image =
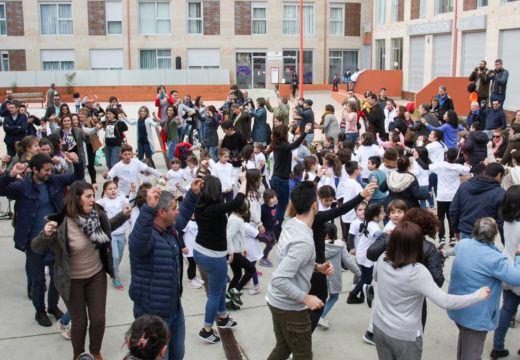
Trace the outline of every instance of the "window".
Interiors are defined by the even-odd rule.
[[[9,58],[8,51],[1,51],[0,53],[1,59],[0,70],[3,71],[9,71]]]
[[[139,2],[139,34],[167,34],[171,33],[170,6],[170,2]]]
[[[45,71],[59,71],[74,70],[74,50],[41,50],[42,70]]]
[[[187,33],[190,34],[203,34],[203,27],[202,20],[203,22],[202,9],[202,2],[187,2],[188,17],[187,26],[188,26]]]
[[[453,0],[436,0],[436,13],[439,14],[451,12],[453,11]]]
[[[267,3],[252,3],[252,21],[251,28],[252,34],[257,35],[263,35],[267,34]]]
[[[296,71],[299,77],[299,50],[283,50],[283,78],[285,79],[285,83],[290,83],[292,71]],[[313,75],[313,50],[303,50],[303,80],[306,85],[312,83]]]
[[[381,40],[376,40],[376,69],[379,70],[384,70],[385,68],[385,39],[379,39]]]
[[[7,35],[6,17],[5,4],[6,3],[0,3],[0,35]]]
[[[120,1],[106,1],[105,4],[106,23],[107,29],[107,35],[122,35],[122,5]]]
[[[90,64],[91,70],[123,70],[123,49],[90,49]]]
[[[350,69],[353,74],[358,67],[359,55],[359,50],[329,50],[329,83],[331,83],[335,73],[341,78],[346,69]]]
[[[419,16],[420,18],[424,18],[426,17],[427,5],[427,0],[420,0],[419,7]]]
[[[283,4],[283,35],[299,35],[299,4]],[[303,35],[314,35],[314,5],[303,5]]]
[[[510,3],[515,2],[520,0],[505,0],[502,2],[506,3]]]
[[[343,4],[337,4],[331,3],[329,10],[329,35],[337,35],[344,36],[344,15],[345,13]]]
[[[396,70],[401,70],[402,68],[402,57],[403,39],[401,38],[394,38],[390,41],[392,41],[392,60],[391,69]]]
[[[153,49],[151,50],[140,50],[140,69],[146,70],[163,69],[172,69],[171,53],[171,49]]]
[[[398,0],[392,0],[392,21],[393,23],[398,22]]]
[[[377,0],[377,24],[384,24],[386,21],[386,0]]]
[[[477,8],[486,7],[488,4],[488,0],[477,0]]]
[[[187,69],[220,69],[220,49],[188,49],[187,58]]]
[[[42,35],[73,35],[72,3],[40,3],[40,31]]]

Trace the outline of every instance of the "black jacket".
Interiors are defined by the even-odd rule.
[[[379,133],[382,136],[385,132],[385,126],[384,128],[385,120],[385,116],[384,111],[380,104],[376,103],[376,104],[372,106],[368,115],[367,118],[369,122],[369,131],[375,134]]]
[[[441,122],[444,122],[443,119],[444,114],[449,110],[454,110],[454,105],[452,100],[450,96],[448,94],[447,97],[442,106],[439,106],[439,113],[438,117]]]
[[[467,136],[465,142],[460,149],[468,153],[468,159],[469,163],[473,166],[478,164],[482,161],[484,161],[487,156],[487,144],[489,141],[489,137],[484,132],[479,131],[470,132]]]
[[[491,89],[491,94],[501,95],[505,96],[507,84],[509,73],[507,70],[503,69],[495,72],[495,76],[493,77],[488,76],[490,75],[486,75],[486,80],[492,80]]]
[[[407,127],[406,123],[406,119],[404,118],[399,117],[395,117],[393,121],[389,125],[389,132],[397,128],[401,133],[404,136],[406,133]]]
[[[431,274],[436,284],[441,288],[445,279],[443,275],[442,263],[439,252],[434,244],[424,238],[423,241],[424,264]],[[376,240],[367,250],[367,258],[372,261],[376,262],[378,259],[384,252],[388,246],[390,235],[386,233],[382,233]]]
[[[428,192],[420,189],[417,179],[413,174],[406,172],[393,171],[389,173],[386,179],[379,187],[380,191],[384,192],[388,191],[389,193],[384,203],[385,211],[388,205],[392,200],[399,199],[404,201],[409,209],[416,207],[419,207],[419,200],[425,200],[428,196]]]

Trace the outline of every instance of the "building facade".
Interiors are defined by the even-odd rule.
[[[505,107],[512,110],[520,106],[520,50],[518,43],[520,39],[520,1],[516,0],[374,0],[373,37],[373,45],[372,64],[374,69],[403,69],[403,89],[404,95],[417,92],[436,77],[449,76],[467,77],[481,60],[485,60],[492,69],[494,60],[498,58],[503,60],[504,68],[509,71],[509,77]]]
[[[71,71],[78,70],[229,69],[231,81],[243,88],[273,88],[276,82],[288,81],[293,70],[299,72],[299,1],[205,0],[201,1],[165,0],[124,0],[120,1],[48,0],[0,0],[0,50],[2,71]],[[368,1],[316,1],[303,1],[303,73],[305,83],[328,83],[336,72],[340,77],[345,68],[362,68],[370,65],[370,29],[363,25],[371,22],[372,4]]]

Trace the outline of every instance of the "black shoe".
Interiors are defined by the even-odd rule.
[[[217,327],[220,328],[229,328],[233,327],[237,325],[237,324],[238,323],[228,316],[225,318],[219,318],[217,322]]]
[[[226,308],[229,310],[240,310],[240,306],[236,305],[232,300],[228,299],[226,299]]]
[[[373,337],[373,333],[367,330],[363,336],[364,337],[362,337],[365,342],[372,345],[376,345],[375,344]]]
[[[226,295],[228,299],[230,299],[235,305],[242,306],[243,304],[242,300],[241,302],[240,294],[237,290],[233,288],[228,291]]]
[[[47,315],[47,313],[43,310],[37,310],[35,315],[35,319],[38,323],[41,326],[46,327],[50,327],[52,326],[52,322]]]
[[[499,350],[493,349],[490,354],[490,357],[493,359],[498,359],[503,357],[507,357],[509,355],[509,351],[507,349],[501,350]]]
[[[27,285],[27,294],[28,298],[32,300],[32,282],[28,282]]]
[[[364,302],[364,299],[356,296],[349,295],[346,302],[348,303],[346,304],[360,304]]]
[[[204,328],[199,332],[199,338],[200,338],[205,341],[212,344],[216,344],[216,343],[220,342],[220,338],[214,334],[213,328],[210,332],[206,332]]]
[[[440,250],[442,250],[444,248],[445,244],[446,244],[444,239],[442,239],[441,241],[440,239],[438,246],[436,247]]]
[[[365,302],[369,308],[371,308],[374,297],[374,287],[368,284],[364,284],[362,290],[364,295],[365,301]]]
[[[457,242],[455,238],[453,237],[451,238],[450,238],[449,242],[449,246],[455,247],[453,246],[455,246]]]
[[[53,314],[56,319],[57,320],[62,319],[60,318],[64,316],[64,314],[57,306],[53,309],[48,309],[48,314]]]

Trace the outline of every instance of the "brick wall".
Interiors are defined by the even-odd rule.
[[[203,1],[203,28],[204,26],[203,33],[205,35],[220,35],[220,1]]]
[[[345,3],[345,36],[360,36],[361,34],[361,3]]]
[[[105,5],[105,1],[88,1],[88,25],[89,35],[93,36],[100,35],[106,35],[106,22]]]
[[[26,71],[26,61],[25,50],[8,50],[9,62],[9,70],[12,71]]]
[[[398,0],[398,14],[397,21],[400,22],[404,21],[404,0]]]
[[[234,16],[235,22],[235,35],[251,35],[251,2],[245,1],[235,1],[235,12]]]
[[[464,0],[463,3],[463,10],[466,11],[473,10],[477,8],[477,0]]]
[[[420,14],[420,0],[411,0],[411,19],[418,19]]]
[[[9,1],[5,3],[6,7],[6,14],[7,36],[24,36],[24,28],[23,9],[21,1]]]

